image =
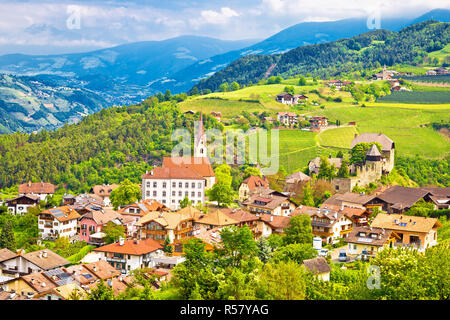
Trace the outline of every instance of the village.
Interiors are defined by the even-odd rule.
[[[410,248],[422,252],[438,244],[438,228],[442,226],[437,218],[404,214],[419,203],[429,203],[435,210],[450,209],[450,188],[386,186],[378,188],[371,193],[353,192],[357,186],[365,186],[378,181],[394,168],[395,142],[382,133],[364,133],[353,137],[352,146],[369,145],[362,162],[348,166],[346,177],[333,177],[330,181],[334,193],[318,207],[299,204],[292,200],[297,190],[291,186],[307,184],[321,174],[325,160],[337,170],[347,164],[343,158],[314,158],[308,163],[309,175],[299,171],[286,177],[284,191],[271,190],[267,176],[251,175],[243,180],[239,188],[239,197],[230,205],[225,207],[208,200],[207,192],[217,183],[216,174],[207,156],[206,138],[202,127],[195,141],[193,157],[163,157],[162,165],[142,175],[141,200],[113,209],[111,195],[120,185],[97,185],[92,187],[91,193],[75,195],[65,194],[60,205],[38,212],[39,244],[64,238],[71,243],[85,242],[95,248],[77,263],[72,263],[48,248],[27,252],[23,250],[12,251],[6,248],[0,248],[0,300],[27,300],[31,299],[54,300],[81,299],[104,282],[117,295],[136,284],[134,271],[140,270],[156,290],[172,277],[172,269],[185,261],[184,246],[191,239],[199,239],[204,245],[207,252],[221,246],[221,231],[231,226],[249,228],[255,240],[283,234],[295,216],[308,216],[314,238],[312,246],[317,253],[315,258],[304,260],[302,264],[322,281],[329,281],[331,263],[350,263],[357,260],[368,261],[386,248]],[[6,199],[3,204],[11,215],[22,215],[55,193],[56,186],[46,182],[26,182],[18,187],[19,195],[12,199]],[[125,232],[119,238],[107,241],[106,228],[121,226]],[[286,121],[290,121],[288,113]]]

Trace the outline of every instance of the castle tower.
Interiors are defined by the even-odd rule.
[[[206,139],[206,135],[204,134],[203,123],[202,113],[200,113],[200,124],[199,122],[198,130],[195,137],[194,148],[194,157],[207,157]]]

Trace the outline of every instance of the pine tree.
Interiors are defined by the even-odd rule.
[[[11,221],[6,221],[3,226],[0,236],[0,249],[2,248],[6,248],[14,252],[16,251],[16,245],[13,228]]]
[[[265,263],[269,260],[270,256],[270,248],[267,239],[262,237],[262,238],[259,239],[257,243],[258,251],[258,256],[260,260],[264,263]]]

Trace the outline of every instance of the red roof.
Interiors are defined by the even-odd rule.
[[[55,192],[55,188],[54,184],[41,182],[37,183],[33,183],[29,182],[28,183],[20,184],[18,188],[19,194],[26,194],[30,193],[39,194],[52,194]]]
[[[208,158],[204,157],[163,157],[163,168],[188,168],[194,171],[198,174],[203,177],[211,177],[215,176],[214,171],[210,163]]]
[[[200,175],[192,169],[183,167],[174,167],[170,168],[164,167],[162,168],[158,167],[143,175],[142,176],[143,179],[182,179],[199,180],[203,180],[204,177]]]
[[[263,179],[258,176],[250,176],[241,183],[243,183],[247,184],[249,188],[249,190],[252,190],[257,187],[264,187],[268,188],[269,186],[269,182],[265,179]]]
[[[135,255],[143,255],[157,250],[162,249],[162,246],[156,241],[152,239],[146,239],[144,240],[125,240],[122,246],[119,242],[110,244],[94,249],[94,251],[108,252]]]

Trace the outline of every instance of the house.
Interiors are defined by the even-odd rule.
[[[351,84],[354,83],[350,81],[334,80],[330,80],[329,82],[328,80],[328,85],[330,88],[334,86],[337,89],[335,90],[340,90],[346,86]]]
[[[94,210],[86,214],[79,219],[80,232],[79,233],[79,241],[85,241],[90,244],[103,244],[102,238],[95,237],[91,238],[94,235],[101,232],[108,222],[112,222],[117,225],[121,225],[123,223],[121,221],[122,217],[119,213],[111,209],[106,208],[99,210]]]
[[[221,118],[222,118],[221,112],[213,112],[215,111],[211,112],[211,115],[219,122],[221,122]]]
[[[290,105],[294,104],[294,96],[292,94],[288,93],[281,93],[277,95],[276,100],[276,101],[284,104],[288,104]]]
[[[392,79],[392,77],[398,74],[398,72],[391,70],[387,70],[385,64],[382,71],[378,73],[373,75],[372,78],[374,80],[388,80]]]
[[[19,195],[19,196],[26,195],[34,195],[38,196],[40,200],[45,201],[47,196],[53,196],[53,195],[55,191],[55,187],[53,184],[49,183],[39,182],[41,183],[32,183],[30,180],[29,182],[19,185],[18,189]]]
[[[294,102],[297,103],[301,101],[302,102],[304,102],[308,100],[308,97],[306,95],[300,94],[298,95],[294,95]]]
[[[78,295],[80,300],[84,300],[85,299],[87,295],[86,291],[77,284],[78,283],[73,282],[73,283],[66,284],[52,289],[48,295],[47,296],[47,300],[70,300],[70,299],[73,294],[77,294]]]
[[[303,214],[308,214],[311,219],[312,231],[315,236],[321,237],[323,241],[330,244],[335,243],[341,238],[345,238],[352,229],[353,221],[342,212],[327,209],[323,209],[301,205],[290,215],[293,216]]]
[[[115,268],[110,264],[103,260],[98,260],[98,261],[90,263],[85,264],[73,265],[64,269],[75,281],[78,284],[83,288],[87,286],[100,280],[105,281],[121,275],[120,271]]]
[[[433,75],[431,76],[437,75],[437,71],[432,69],[430,69],[426,71],[426,75],[428,76]]]
[[[314,174],[318,175],[319,173],[320,166],[321,162],[321,158],[320,157],[316,157],[309,162],[308,166],[310,175]],[[334,167],[338,170],[342,165],[343,158],[335,158],[329,157],[327,159],[330,164],[330,165],[334,165]]]
[[[273,124],[275,120],[271,117],[263,117],[261,121],[262,123],[263,124],[267,122],[267,123],[272,124]]]
[[[341,212],[343,213],[353,221],[353,227],[360,226],[364,226],[368,224],[368,219],[370,215],[370,212],[364,208],[362,208],[348,207],[343,205],[339,206],[328,204],[323,203],[320,207],[320,209],[332,210],[334,211]]]
[[[288,197],[281,193],[267,188],[263,188],[255,188],[247,200],[242,203],[251,213],[265,213],[282,216],[287,216],[295,209],[295,205]]]
[[[428,190],[420,188],[416,188],[404,187],[396,185],[389,188],[383,192],[375,196],[370,200],[368,204],[372,206],[378,205],[383,211],[390,213],[402,213],[408,211],[418,200],[423,199],[426,201],[430,201],[431,194]]]
[[[112,184],[110,185],[96,185],[92,187],[91,192],[101,198],[106,206],[110,206],[111,204],[110,198],[111,192],[119,187],[119,185],[117,184]]]
[[[428,197],[433,204],[434,204],[434,208],[435,210],[442,209],[450,209],[450,188],[448,187],[438,188],[440,187],[423,187],[419,189],[429,192],[429,196]]]
[[[370,257],[374,257],[382,250],[386,247],[393,247],[395,242],[400,238],[396,233],[391,230],[387,230],[382,228],[363,226],[365,227],[356,227],[350,232],[345,240],[346,243],[348,243],[348,250],[349,254],[359,256],[364,260],[366,260]]]
[[[317,129],[324,128],[328,126],[328,120],[326,117],[322,116],[314,116],[309,119],[311,129]]]
[[[152,258],[162,253],[162,246],[156,241],[152,239],[132,240],[125,240],[121,238],[118,242],[110,244],[94,249],[94,251],[102,253],[100,260],[104,260],[113,266],[123,274],[129,273],[132,270],[147,267],[154,267],[155,263]]]
[[[105,205],[101,197],[98,196],[94,194],[81,194],[77,196],[76,195],[74,203],[72,204],[64,204],[63,202],[63,205],[67,205],[69,206],[76,211],[82,216],[87,213],[95,210],[99,210],[103,208]]]
[[[232,218],[227,214],[218,209],[208,214],[201,215],[195,219],[195,225],[198,229],[202,230],[203,229],[207,230],[216,228],[220,228],[233,225],[238,225],[240,222]]]
[[[14,214],[23,214],[27,212],[28,212],[28,208],[38,206],[39,204],[40,199],[38,195],[27,194],[25,195],[21,195],[13,199],[7,200],[5,202],[6,207],[7,205],[8,211],[9,213]]]
[[[398,214],[389,214],[379,213],[372,222],[371,225],[374,228],[382,228],[394,231],[399,237],[393,245],[399,247],[401,246],[412,247],[422,251],[429,247],[433,246],[437,244],[437,230],[441,225],[438,219],[425,217],[409,216]]]
[[[210,189],[214,185],[216,180],[214,171],[207,157],[164,157],[162,168],[186,168],[191,170],[195,172],[206,180],[205,189]]]
[[[176,212],[166,212],[162,211],[158,212],[154,211],[144,216],[138,221],[136,225],[138,228],[138,239],[152,239],[163,245],[167,238],[171,244],[176,240],[182,240],[192,236],[194,229],[194,221],[201,213],[200,211],[192,207],[188,206]]]
[[[149,213],[153,211],[168,211],[169,208],[155,200],[151,199],[147,199],[140,202],[133,203],[122,207],[117,211],[122,217],[122,224],[126,227],[127,233],[130,237],[135,237],[137,230],[136,224],[140,218]]]
[[[42,211],[38,216],[38,226],[40,234],[42,239],[55,239],[59,237],[66,237],[71,238],[77,234],[77,223],[80,216],[75,210],[68,206],[62,206]]]
[[[248,199],[249,195],[250,195],[251,191],[258,187],[262,187],[267,188],[269,187],[269,183],[266,177],[262,178],[258,176],[251,176],[242,181],[242,182],[239,188],[239,201],[242,202]]]
[[[384,172],[388,173],[393,170],[394,164],[395,145],[394,141],[389,138],[385,135],[381,133],[363,133],[359,135],[355,133],[355,137],[350,144],[352,149],[356,144],[361,143],[365,143],[378,142],[382,147],[381,154],[382,152],[382,158],[383,164],[382,168]]]
[[[302,264],[311,272],[322,281],[329,281],[331,269],[327,262],[325,258],[321,257],[315,257],[317,258],[303,260]]]
[[[227,215],[229,217],[237,222],[236,226],[238,227],[242,227],[246,224],[252,232],[255,233],[258,225],[258,221],[261,219],[256,215],[250,213],[241,209],[224,208],[220,210]]]
[[[62,199],[63,201],[62,205],[64,206],[69,205],[74,205],[76,201],[76,197],[74,195],[70,194],[65,194]]]
[[[185,167],[174,167],[170,168],[166,167],[158,167],[143,175],[142,176],[142,199],[154,199],[169,207],[172,210],[176,210],[180,208],[180,203],[186,196],[194,204],[201,203],[203,204],[205,200],[206,179],[191,168]]]
[[[0,264],[0,268],[4,274],[21,275],[29,274],[41,271],[49,271],[69,264],[70,262],[49,249],[44,249],[19,255],[16,254],[12,255],[11,252],[7,253],[3,252],[0,256]]]
[[[364,209],[366,208],[371,209],[374,207],[369,204],[374,197],[374,196],[361,193],[346,192],[342,194],[335,194],[330,197],[324,201],[323,205],[334,206],[341,207],[342,206],[346,207]],[[378,207],[381,208],[381,206]]]
[[[289,226],[291,217],[289,216],[281,216],[264,213],[257,213],[256,215],[259,219],[257,222],[257,228],[253,231],[256,238],[263,237],[267,237],[273,234],[283,234],[286,227]]]
[[[298,122],[298,115],[297,115],[293,112],[278,112],[277,115],[277,119],[282,125],[289,126],[293,126],[297,124]]]
[[[448,68],[442,67],[440,67],[436,69],[435,70],[438,76],[439,75],[444,75],[449,73],[450,71],[450,70],[446,69]]]

